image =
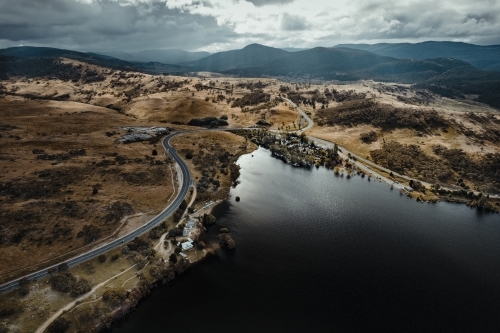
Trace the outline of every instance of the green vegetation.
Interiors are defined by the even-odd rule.
[[[404,145],[397,142],[388,142],[383,144],[381,149],[373,150],[370,153],[371,157],[374,162],[397,172],[408,175],[412,177],[417,177],[432,183],[451,181],[466,190],[470,189],[465,183],[466,181],[471,183],[482,192],[491,192],[496,193],[500,192],[500,153],[493,154],[489,153],[482,156],[472,156],[459,149],[451,149],[438,145],[433,147],[434,153],[440,157],[439,159],[425,154],[417,145]]]
[[[371,99],[363,99],[361,100],[353,100],[344,102],[340,105],[333,108],[318,110],[315,121],[321,126],[332,126],[336,125],[349,126],[354,126],[360,124],[367,124],[386,129],[403,128],[407,128],[419,130],[427,130],[431,128],[437,128],[445,126],[447,124],[446,120],[439,115],[437,111],[433,110],[429,111],[410,109],[402,109],[383,104],[378,103]]]
[[[446,181],[451,175],[450,168],[437,159],[427,155],[421,150],[419,146],[413,145],[403,145],[397,142],[388,142],[383,144],[381,149],[373,150],[370,153],[372,159],[374,163],[384,166],[399,173],[415,177],[420,175],[422,178],[431,180],[431,182]]]
[[[121,287],[117,287],[106,290],[102,296],[104,301],[112,305],[113,306],[118,306],[122,304],[126,298],[127,296],[127,290]]]
[[[374,131],[370,131],[370,132],[360,134],[360,139],[365,143],[369,144],[378,140],[377,135],[378,134]]]
[[[211,226],[215,224],[216,222],[216,218],[211,214],[204,213],[203,216],[200,217],[201,222],[206,226]]]
[[[231,107],[238,107],[243,108],[247,106],[251,106],[260,104],[261,103],[266,103],[270,101],[270,95],[266,93],[265,93],[261,90],[255,90],[250,93],[246,94],[242,97],[237,99],[232,103]]]
[[[46,330],[50,333],[63,333],[67,332],[71,325],[70,321],[62,317],[60,317],[55,320],[51,324]]]
[[[70,292],[70,295],[74,297],[84,294],[91,290],[90,282],[85,279],[78,279],[69,272],[65,271],[66,272],[62,272],[54,274],[50,277],[49,281],[51,288],[57,291],[64,293]]]
[[[228,126],[227,117],[226,115],[226,119],[213,117],[197,118],[191,119],[188,123],[188,125],[192,126],[205,127],[209,127]]]

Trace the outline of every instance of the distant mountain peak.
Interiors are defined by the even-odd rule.
[[[275,49],[272,47],[256,43],[252,43],[244,47],[243,50],[252,49]]]

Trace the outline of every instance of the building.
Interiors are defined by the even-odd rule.
[[[181,246],[183,251],[187,251],[192,249],[193,248],[193,244],[191,242],[187,241],[181,244]]]
[[[192,219],[190,219],[187,223],[185,227],[185,229],[188,228],[186,229],[191,229],[195,227],[196,221]]]
[[[404,189],[409,192],[413,192],[415,190],[413,188],[408,186],[404,186]]]
[[[189,229],[185,228],[183,230],[183,236],[185,237],[189,236]]]

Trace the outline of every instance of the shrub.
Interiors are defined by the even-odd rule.
[[[90,284],[88,280],[82,278],[73,284],[70,295],[73,297],[74,297],[85,294],[91,290],[91,288]]]
[[[62,317],[58,317],[58,318],[54,320],[55,321],[51,323],[47,329],[47,332],[52,333],[63,333],[67,332],[70,326],[70,321]]]
[[[85,239],[84,240],[84,244],[88,244],[98,239],[101,235],[101,229],[93,225],[84,225],[82,229],[78,232],[77,237]]]
[[[127,292],[124,288],[120,287],[116,287],[116,288],[109,289],[104,292],[103,296],[103,300],[113,306],[116,306],[121,305],[126,298]]]
[[[60,273],[55,274],[50,277],[49,282],[53,290],[65,293],[70,292],[77,280],[70,272],[65,271]]]
[[[19,313],[23,311],[23,307],[20,305],[18,301],[10,301],[8,302],[3,302],[0,306],[0,318],[10,316],[14,314]]]
[[[202,218],[203,225],[204,224],[208,226],[214,225],[216,221],[216,219],[213,215],[205,213]]]
[[[58,271],[61,272],[67,271],[69,268],[68,264],[66,263],[60,263],[62,264],[58,265]]]
[[[377,135],[375,131],[371,131],[366,133],[361,133],[360,136],[361,140],[365,143],[369,144],[378,140]]]
[[[175,264],[176,262],[177,264],[177,258],[176,254],[172,253],[169,257],[169,261]]]
[[[104,263],[105,262],[107,258],[105,254],[102,254],[98,256],[98,260],[100,263]]]
[[[30,281],[26,278],[24,278],[19,281],[19,294],[22,296],[24,296],[28,294],[30,289],[29,290],[29,285]]]

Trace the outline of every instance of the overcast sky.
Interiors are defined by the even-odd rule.
[[[340,43],[416,42],[428,40],[462,41],[485,45],[490,44],[500,44],[500,0],[349,0],[200,0],[34,0],[0,0],[0,47],[24,45],[48,46],[87,51],[105,51],[110,50],[133,51],[174,48],[191,51],[204,50],[212,52],[240,48],[252,42],[277,47],[307,48],[317,46],[333,46]]]

